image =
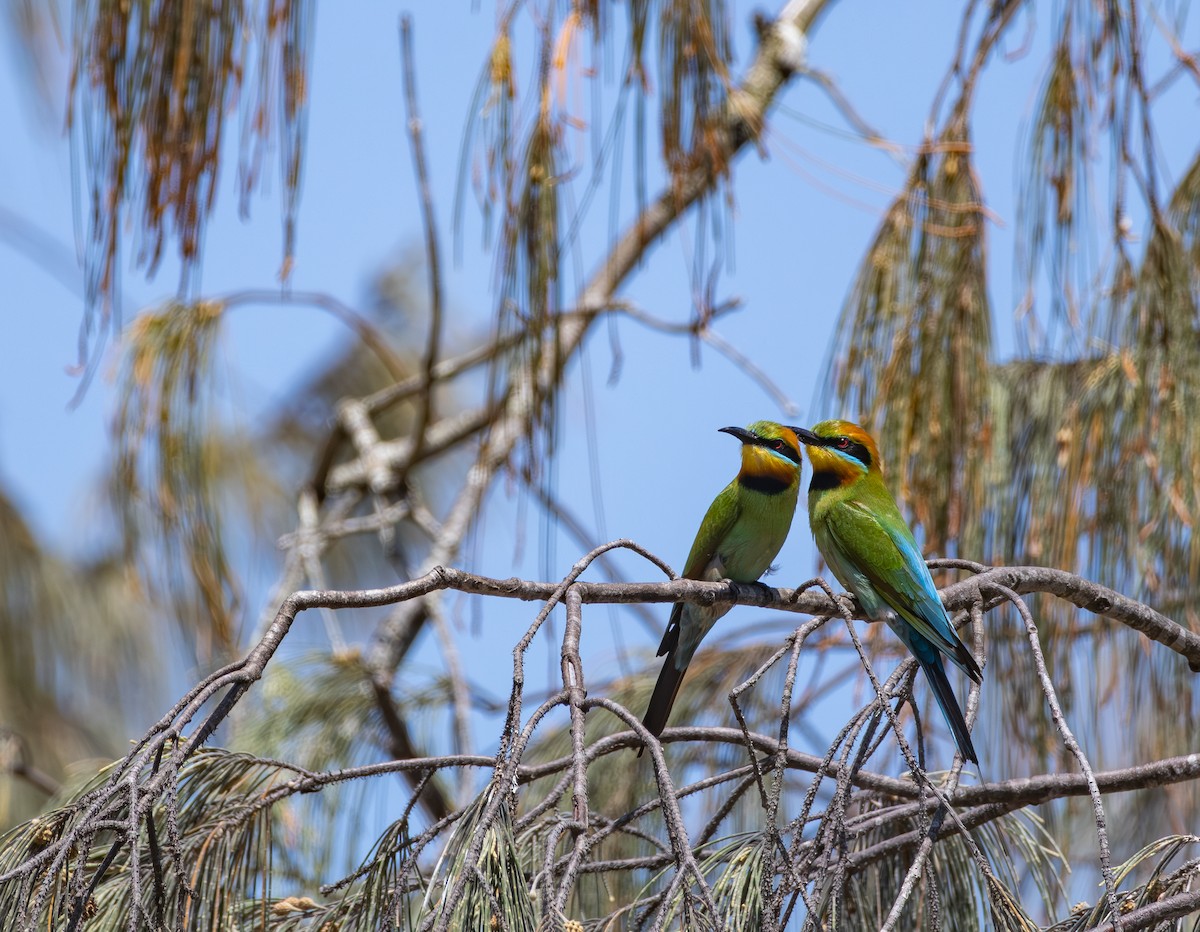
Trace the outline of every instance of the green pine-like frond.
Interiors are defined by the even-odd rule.
[[[356,873],[326,890],[326,903],[306,909],[281,908],[277,902],[273,907],[273,914],[279,918],[271,927],[283,932],[328,928],[332,930],[392,930],[408,932],[416,929],[424,886],[416,861],[421,852],[420,840],[411,838],[406,818],[387,827]]]
[[[224,929],[241,914],[246,898],[264,904],[270,895],[273,872],[273,845],[285,838],[269,800],[272,790],[296,777],[296,771],[280,764],[220,750],[201,750],[182,766],[177,785],[140,820],[133,845],[109,828],[90,828],[50,879],[43,870],[30,884],[9,883],[0,888],[0,926],[15,930],[35,926],[59,928],[78,907],[88,910],[88,931],[128,929],[134,910],[170,928]],[[88,801],[109,780],[113,767],[101,771],[90,784],[60,808],[13,830],[0,841],[0,874],[12,869],[60,837],[84,817]],[[130,826],[131,799],[125,794],[120,805],[108,813],[108,825]],[[44,896],[44,886],[52,882],[53,897]],[[149,772],[139,775],[142,781],[153,775]]]
[[[979,501],[984,457],[972,455],[960,438],[986,436],[990,427],[986,373],[991,347],[991,311],[986,282],[985,210],[973,164],[971,142],[966,119],[959,119],[918,157],[902,195],[890,206],[859,271],[841,316],[821,410],[841,412],[864,423],[881,444],[888,481],[925,531],[926,548],[942,553],[952,539],[962,553],[980,553],[980,530],[968,514]]]
[[[279,132],[284,193],[284,278],[293,256],[307,107],[308,53],[314,4],[309,0],[264,4],[243,0],[214,4],[181,4],[160,0],[75,0],[72,42],[72,101],[67,113],[87,170],[86,203],[79,206],[87,227],[87,303],[80,347],[85,354],[97,336],[98,324],[113,320],[124,233],[130,221],[136,234],[138,264],[152,273],[173,240],[183,267],[182,294],[201,254],[206,222],[214,205],[223,157],[225,121],[235,113],[239,96],[249,101],[244,127],[243,201],[258,185],[267,144]]]
[[[139,564],[154,593],[163,595],[192,634],[197,652],[201,658],[234,656],[241,603],[241,586],[232,568],[223,529],[220,480],[232,467],[217,414],[215,368],[224,307],[211,301],[188,306],[171,302],[158,311],[142,314],[129,330],[119,384],[120,403],[112,432],[118,446],[114,489],[129,555]]]
[[[982,875],[961,834],[938,840],[932,847],[926,867],[906,903],[896,928],[910,929],[959,928],[993,928],[1010,932],[1035,932],[1037,925],[1026,912],[1022,888],[1052,888],[1063,863],[1061,852],[1039,843],[1037,825],[1028,824],[1028,813],[1014,813],[995,820],[972,832],[972,839],[986,857],[993,872],[991,880]],[[883,858],[874,859],[839,883],[835,869],[819,890],[823,921],[846,929],[867,930],[879,928],[892,910],[912,865],[915,846],[892,847]],[[886,816],[888,802],[870,803],[854,816],[861,822],[877,821],[881,827],[855,833],[850,857],[887,845],[888,839],[913,831],[926,832],[928,823],[909,819],[867,818],[877,806],[879,816]]]
[[[723,928],[731,932],[753,932],[763,927],[763,907],[764,873],[770,869],[769,851],[774,840],[757,832],[718,840],[705,846],[698,859],[701,872],[711,887],[716,916],[709,914],[700,897],[687,884],[681,886],[673,899],[664,906],[658,920],[665,929],[702,930]],[[661,883],[666,875],[659,875],[654,882]]]
[[[1200,845],[1200,837],[1192,835],[1170,835],[1156,840],[1143,848],[1114,870],[1118,885],[1117,910],[1122,917],[1173,896],[1195,890],[1200,874],[1200,858],[1194,856]],[[1045,932],[1081,932],[1098,927],[1115,919],[1107,898],[1101,896],[1094,906],[1085,903],[1075,904],[1068,917],[1046,928]],[[1185,916],[1171,920],[1164,920],[1145,927],[1160,932],[1192,932],[1200,921],[1200,909]],[[1172,861],[1188,851],[1193,856],[1174,870],[1168,870]],[[1125,885],[1139,876],[1146,878],[1132,887]]]
[[[379,761],[384,739],[368,677],[356,652],[309,655],[271,665],[264,677],[261,706],[255,703],[239,721],[234,733],[234,747],[264,758],[286,760],[311,772],[331,771]],[[370,824],[368,820],[384,788],[369,780],[347,785],[337,785],[280,804],[280,812],[287,821],[291,840],[276,856],[276,875],[297,882],[313,882],[328,876],[339,852],[343,858],[360,856],[356,846]],[[329,831],[329,825],[337,825],[337,832]]]
[[[1020,312],[1029,316],[1021,332],[1040,349],[1054,338],[1052,333],[1037,332],[1037,308],[1033,306],[1040,272],[1045,269],[1052,286],[1048,297],[1051,314],[1067,327],[1057,332],[1067,334],[1081,325],[1081,306],[1090,294],[1089,274],[1095,262],[1092,252],[1089,200],[1089,146],[1092,96],[1084,78],[1085,70],[1077,65],[1073,18],[1068,8],[1040,94],[1038,109],[1029,133],[1028,149],[1021,163],[1024,171],[1018,203],[1018,268],[1026,293]]]
[[[119,558],[103,553],[89,560],[67,558],[54,552],[36,533],[12,501],[0,491],[0,673],[0,737],[6,750],[0,753],[0,830],[45,808],[45,790],[8,776],[20,765],[36,768],[49,781],[70,781],[73,763],[118,754],[128,725],[162,702],[163,669],[142,663],[148,653],[167,656],[171,646],[138,585]],[[128,676],[136,668],[139,677]]]
[[[494,818],[486,825],[483,818],[497,788],[492,785],[473,802],[458,822],[428,881],[428,891],[423,909],[435,916],[451,915],[449,928],[468,929],[506,928],[518,932],[536,932],[539,923],[538,902],[531,894],[529,880],[536,867],[531,849],[522,850],[514,831],[508,802],[500,801]],[[478,854],[472,857],[472,846],[477,846]]]
[[[660,0],[660,16],[658,26],[660,41],[659,73],[662,77],[661,133],[663,162],[672,174],[678,175],[692,167],[698,157],[704,157],[709,141],[705,138],[724,106],[731,79],[728,69],[732,56],[727,9],[723,0]]]

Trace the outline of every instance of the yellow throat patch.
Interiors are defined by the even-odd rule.
[[[765,447],[745,443],[742,447],[742,462],[738,478],[742,480],[766,479],[773,480],[788,486],[799,478],[800,464],[792,463],[771,452]],[[793,436],[790,441],[799,447],[799,442]]]

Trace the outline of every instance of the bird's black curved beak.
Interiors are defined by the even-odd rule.
[[[724,432],[732,435],[739,439],[743,444],[755,444],[759,443],[759,438],[753,433],[745,428],[733,426],[720,428],[718,432]]]
[[[823,439],[809,430],[801,427],[792,427],[790,428],[805,445],[824,445]]]

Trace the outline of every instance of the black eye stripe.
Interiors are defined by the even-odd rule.
[[[837,437],[828,441],[826,445],[832,446],[840,453],[858,460],[869,469],[872,461],[871,454],[865,445],[846,437]],[[841,445],[844,440],[846,445]]]
[[[800,464],[800,452],[785,440],[778,438],[758,438],[758,444],[774,451],[784,456],[794,463]]]

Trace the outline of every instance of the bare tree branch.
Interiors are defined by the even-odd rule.
[[[119,838],[109,854],[130,846],[156,806],[172,806],[183,769],[265,669],[299,613],[307,609],[363,607],[423,600],[443,589],[544,602],[541,611],[514,651],[514,678],[505,737],[496,756],[414,757],[401,739],[393,748],[398,760],[328,773],[313,773],[294,767],[295,776],[264,794],[237,818],[244,820],[286,798],[343,782],[391,773],[405,774],[412,789],[412,804],[435,793],[431,775],[447,769],[490,767],[493,773],[489,795],[475,822],[477,833],[466,846],[465,864],[477,864],[482,840],[516,788],[555,775],[561,779],[545,803],[533,808],[522,824],[528,827],[572,792],[572,817],[555,831],[572,834],[574,844],[561,860],[547,859],[542,875],[560,912],[581,873],[661,867],[672,862],[679,867],[664,892],[642,904],[664,922],[681,896],[698,895],[703,910],[718,914],[697,848],[720,824],[711,820],[697,840],[691,840],[678,805],[681,797],[704,787],[736,782],[738,796],[762,777],[758,754],[774,765],[775,778],[763,802],[778,811],[785,770],[817,774],[789,846],[781,834],[774,843],[782,856],[774,869],[791,878],[786,887],[802,893],[811,882],[810,867],[841,884],[883,859],[914,851],[908,874],[914,883],[933,844],[995,821],[1020,808],[1063,798],[1165,786],[1200,779],[1200,756],[1190,755],[1110,771],[1054,774],[960,787],[955,770],[947,783],[935,783],[913,762],[919,779],[897,779],[863,769],[865,749],[855,758],[847,756],[863,724],[906,678],[903,664],[836,740],[834,750],[846,741],[840,762],[788,748],[786,726],[775,739],[750,732],[740,716],[738,728],[667,728],[658,742],[649,736],[635,714],[604,696],[585,696],[580,644],[585,604],[680,600],[708,603],[734,601],[793,612],[814,609],[850,616],[852,603],[824,592],[772,590],[765,587],[677,580],[666,583],[585,583],[578,580],[600,554],[616,546],[632,549],[666,569],[655,557],[628,541],[617,541],[589,552],[559,584],[494,579],[444,568],[398,586],[359,591],[309,590],[289,595],[259,642],[244,659],[212,674],[185,695],[112,770],[106,783],[79,796],[65,812],[58,835],[0,876],[0,896],[9,883],[32,883],[28,915],[38,915],[50,894],[49,879],[72,863],[72,851],[89,845],[99,830],[114,830]],[[974,606],[977,622],[982,621],[980,601],[994,594],[1021,602],[998,578],[1026,591],[1051,590],[1092,607],[1103,604],[1117,620],[1162,626],[1174,623],[1134,609],[1116,593],[1056,571],[1008,567],[981,573],[945,592]],[[591,808],[588,769],[604,758],[644,744],[650,749],[658,791],[655,799],[616,819]],[[523,711],[523,656],[553,605],[565,599],[569,619],[562,644],[563,690],[547,698],[526,718]],[[680,742],[725,743],[747,749],[751,765],[712,775],[699,783],[678,788],[668,770],[662,746]],[[671,849],[654,857],[593,861],[591,856],[604,837],[658,811],[664,816]],[[536,766],[522,760],[530,740],[548,712],[561,704],[571,711],[571,752]],[[828,807],[811,816],[840,829],[804,839],[801,833],[821,779],[833,779],[838,787]],[[588,741],[582,726],[586,713],[604,710],[632,729]],[[443,928],[466,889],[468,874],[460,874],[430,921]],[[822,624],[822,616],[800,627],[771,664],[792,653],[790,678],[804,638]],[[463,813],[438,796],[435,825],[449,826]],[[853,814],[847,805],[852,787],[876,804]],[[184,732],[214,697],[226,695],[189,735]],[[82,863],[69,871],[81,880],[90,872]],[[92,890],[106,868],[90,873]],[[791,704],[785,698],[780,715],[786,721]],[[848,842],[881,837],[866,847]],[[1115,880],[1109,908],[1118,906]]]
[[[510,390],[458,498],[451,507],[443,523],[443,534],[427,557],[422,573],[454,561],[493,475],[507,461],[524,434],[535,398],[545,397],[560,378],[563,367],[582,344],[596,316],[610,306],[620,287],[650,246],[700,197],[713,188],[736,154],[748,142],[757,137],[767,111],[778,92],[803,62],[804,35],[826,5],[827,0],[793,0],[768,30],[742,84],[731,92],[723,122],[712,131],[707,158],[699,160],[693,169],[679,177],[652,202],[616,242],[574,304],[579,313],[563,319],[544,339],[544,350],[533,357],[543,361],[533,377],[523,372]],[[378,632],[368,661],[375,670],[393,672],[404,654],[396,649],[398,635],[410,643],[411,616],[392,617]]]
[[[426,348],[422,364],[422,387],[417,418],[412,434],[415,439],[414,458],[421,453],[421,445],[434,412],[433,371],[439,357],[442,332],[443,305],[441,259],[430,183],[422,136],[422,124],[417,102],[416,83],[412,46],[412,24],[410,15],[401,17],[400,29],[403,70],[404,97],[408,114],[407,126],[416,177],[425,237],[426,262],[430,294],[430,318]]]

